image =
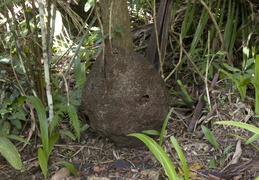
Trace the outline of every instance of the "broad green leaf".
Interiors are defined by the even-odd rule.
[[[26,96],[32,103],[34,106],[36,110],[38,117],[40,127],[40,131],[42,142],[43,147],[44,151],[46,157],[48,157],[49,147],[49,141],[48,128],[48,124],[45,109],[42,103],[39,98],[38,98],[34,96]]]
[[[258,114],[259,114],[259,90],[258,86],[259,82],[259,54],[256,55],[255,64],[255,74],[254,81],[253,83],[256,88],[255,89],[255,113]]]
[[[42,148],[38,148],[38,158],[39,164],[45,179],[49,178],[48,177],[48,161],[45,155],[45,153],[44,153]]]
[[[206,138],[215,148],[217,151],[219,148],[219,146],[215,137],[213,133],[206,127],[202,125],[201,128],[202,126],[202,130]]]
[[[54,146],[56,142],[59,138],[61,135],[62,134],[58,133],[50,137],[49,142],[49,150],[47,158],[48,160],[48,156],[49,157]]]
[[[0,109],[0,114],[5,114],[11,112],[9,110],[5,109]]]
[[[157,143],[151,138],[146,135],[138,133],[133,133],[135,134],[130,134],[127,136],[132,136],[136,137],[145,143],[145,144],[158,160],[161,164],[163,167],[170,180],[176,180],[180,179],[177,175],[176,170],[175,172],[175,167],[172,163],[170,159],[166,153],[158,143]]]
[[[240,87],[245,86],[252,81],[250,80],[252,79],[245,79],[241,81],[240,82]]]
[[[60,161],[52,164],[53,165],[62,165],[68,168],[74,175],[74,176],[78,177],[78,174],[76,169],[74,165],[68,162],[64,161]]]
[[[160,134],[160,138],[159,143],[160,147],[162,145],[165,131],[167,125],[170,117],[171,117],[171,114],[173,110],[173,108],[172,108],[167,115],[162,127]]]
[[[212,158],[210,161],[209,166],[209,168],[216,168],[217,167],[216,164],[216,160]]]
[[[0,130],[0,134],[3,136],[8,136],[10,133],[11,126],[9,122],[8,121],[4,121],[2,126]]]
[[[175,148],[179,158],[180,158],[181,164],[182,162],[182,167],[184,174],[184,176],[185,180],[189,180],[189,174],[187,162],[183,152],[179,144],[175,138],[176,137],[171,136],[170,139],[174,147]]]
[[[0,137],[0,153],[15,169],[21,170],[23,166],[20,155],[18,151],[11,141],[8,138],[4,137]]]
[[[253,73],[254,75],[254,70],[253,69],[249,69],[244,72],[249,73],[247,74],[251,76]]]
[[[256,61],[255,60],[254,58],[249,58],[251,59],[248,59],[245,65],[245,69],[246,69],[252,64]]]

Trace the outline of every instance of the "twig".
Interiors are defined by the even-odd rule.
[[[181,63],[183,51],[182,41],[182,37],[180,33],[179,35],[177,32],[177,36],[178,34],[180,38],[180,43],[178,40],[177,42],[179,43],[180,49],[180,55],[179,60],[176,66],[175,67],[164,80],[166,82],[173,74],[177,69]],[[177,40],[175,36],[172,37]]]
[[[205,97],[205,93],[204,91],[200,97],[200,99],[194,111],[193,116],[188,127],[188,131],[193,131],[196,124],[201,114],[203,108],[205,104],[204,95]],[[215,85],[219,76],[219,72],[217,72],[214,76],[214,77],[209,88],[209,91],[211,91]]]

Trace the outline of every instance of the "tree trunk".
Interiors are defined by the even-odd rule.
[[[101,14],[104,31],[104,34],[110,34],[112,40],[112,44],[114,44],[126,50],[133,50],[133,46],[131,34],[130,23],[130,19],[128,10],[127,5],[127,1],[125,0],[100,0],[101,10]],[[108,42],[108,38],[107,37],[106,42],[107,43]],[[109,28],[110,30],[112,32],[109,32]]]

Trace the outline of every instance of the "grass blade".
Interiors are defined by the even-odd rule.
[[[32,144],[25,139],[15,135],[11,134],[12,135],[8,135],[7,138],[17,140],[27,144]]]
[[[240,122],[228,121],[221,121],[219,122],[214,122],[217,124],[221,124],[230,125],[246,129],[254,133],[259,134],[259,128],[255,127],[255,126]]]
[[[172,108],[167,115],[167,116],[164,122],[161,130],[160,135],[159,145],[161,146],[163,141],[165,130],[168,123],[168,121],[171,115],[173,108]]]
[[[175,167],[172,163],[170,159],[166,153],[158,143],[157,143],[151,138],[143,134],[137,133],[133,133],[135,134],[130,134],[127,136],[132,136],[136,137],[145,143],[146,145],[149,149],[154,155],[156,157],[163,167],[170,180],[175,180],[180,179],[177,175],[176,170],[175,172]]]
[[[179,157],[182,164],[182,168],[184,173],[185,180],[189,180],[189,174],[187,162],[183,152],[179,144],[176,139],[172,136],[171,135],[170,139],[172,143],[173,144],[175,149],[176,149],[178,156]]]

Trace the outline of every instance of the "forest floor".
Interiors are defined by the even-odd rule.
[[[186,124],[191,117],[189,109],[177,107],[174,109],[166,129],[165,140],[163,144],[164,149],[170,157],[180,177],[182,175],[181,164],[177,154],[171,143],[169,138],[172,136],[176,137],[184,152],[188,165],[191,179],[210,179],[214,180],[245,179],[243,180],[252,179],[258,175],[259,159],[258,150],[251,144],[245,145],[245,141],[236,137],[240,136],[247,139],[253,135],[245,130],[229,126],[217,125],[213,122],[224,120],[229,120],[241,122],[246,122],[259,126],[258,122],[253,117],[253,113],[249,104],[239,103],[236,102],[238,95],[234,94],[229,95],[225,94],[228,98],[224,99],[218,97],[225,93],[224,92],[215,90],[212,109],[209,113],[203,113],[194,131],[188,133]],[[65,136],[60,138],[51,154],[49,164],[59,161],[67,161],[73,163],[77,168],[79,177],[72,176],[67,169],[57,165],[49,167],[49,175],[54,180],[53,176],[64,177],[63,180],[71,180],[75,179],[86,180],[122,180],[149,179],[153,180],[166,179],[165,173],[161,165],[152,154],[145,146],[133,149],[121,148],[116,147],[106,139],[99,136],[90,129],[81,135],[84,141],[79,143],[71,140]],[[22,172],[15,170],[0,156],[0,179],[5,180],[9,179],[26,180],[37,180],[44,179],[37,159],[37,152],[36,143],[39,138],[35,136],[35,141],[34,145],[27,145],[25,149],[20,152],[22,159],[25,164],[25,170]],[[201,124],[209,128],[214,134],[219,145],[220,149],[215,149],[209,141],[205,138],[200,126]],[[63,124],[59,127],[60,132],[68,129],[67,125]],[[253,145],[259,145],[256,141]],[[234,136],[226,133],[234,134]]]

